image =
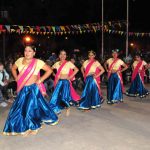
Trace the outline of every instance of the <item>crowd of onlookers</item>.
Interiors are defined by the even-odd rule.
[[[15,81],[12,75],[11,70],[12,66],[14,62],[14,58],[13,60],[11,57],[9,58],[3,62],[4,61],[0,61],[0,106],[4,106],[3,107],[7,106],[7,102],[13,102],[13,100],[16,95],[16,88],[17,86]]]
[[[6,107],[10,101],[11,104],[13,102],[15,97],[16,97],[16,89],[17,85],[13,77],[11,72],[11,68],[13,64],[17,59],[17,58],[21,57],[21,54],[17,54],[13,56],[9,56],[4,62],[0,60],[0,106],[2,107]],[[80,69],[82,65],[82,64],[87,58],[81,55],[74,53],[69,56],[68,55],[68,60],[69,60],[73,63],[79,68],[79,72],[78,72],[74,81],[73,80],[73,85],[75,89],[81,91],[83,88],[84,84],[84,80],[81,72]],[[128,66],[128,68],[123,74],[124,84],[127,84],[131,82],[131,80],[132,70],[131,65],[133,61],[133,58],[129,55],[130,56],[124,59]],[[47,79],[46,79],[44,83],[47,90],[47,93],[49,97],[50,97],[53,90],[53,84],[54,78],[55,77],[51,76]],[[57,54],[56,56],[55,52],[50,53],[52,54],[44,61],[49,65],[52,66],[58,59]],[[147,69],[145,73],[145,81],[146,83],[150,83],[150,69]],[[107,74],[106,72],[102,75],[101,80],[102,84],[107,84]],[[99,59],[99,60],[103,66],[104,62]],[[42,57],[41,59],[43,59]]]

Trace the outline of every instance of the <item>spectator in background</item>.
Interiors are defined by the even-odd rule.
[[[7,99],[8,100],[7,88],[9,81],[9,75],[5,69],[4,70],[4,66],[1,62],[0,65],[0,89],[4,97],[4,99]]]
[[[53,76],[49,76],[44,82],[44,83],[46,90],[47,95],[48,93],[48,97],[46,97],[46,99],[50,99],[51,96],[54,89],[54,81],[53,83],[54,77]],[[48,61],[47,59],[46,64],[51,67],[53,64],[49,59]]]
[[[56,52],[52,52],[51,56],[49,58],[50,61],[54,63],[56,61],[57,57],[55,53]]]
[[[128,69],[124,71],[124,73],[122,75],[124,83],[124,85],[125,85],[131,82],[132,68],[131,66],[133,59],[130,53],[128,56],[123,58],[124,61],[128,67]]]
[[[77,91],[78,85],[77,78],[75,76],[72,81],[73,88],[74,87]],[[74,58],[71,58],[70,60],[76,67],[76,62]]]
[[[2,93],[0,89],[0,107],[6,107],[8,105],[5,101],[4,103],[4,98]]]
[[[74,65],[75,63],[76,62],[74,58],[71,58],[70,60]]]
[[[85,82],[84,84],[84,78],[81,71],[81,68],[85,60],[86,59],[81,58],[77,63],[76,67],[77,66],[78,69],[79,67],[79,71],[76,76],[77,78],[78,83],[77,81],[78,86],[78,89],[82,91],[84,87]]]
[[[150,61],[148,64],[148,83],[150,83]]]
[[[9,102],[13,102],[14,98],[16,95],[17,85],[16,81],[15,81],[13,76],[12,73],[11,69],[12,69],[13,64],[11,60],[7,63],[6,69],[9,75],[9,83],[7,87],[8,90]]]
[[[82,58],[78,58],[78,60],[74,60],[76,59],[73,57],[69,60],[74,64],[76,65],[74,66],[78,66],[76,67],[80,69],[79,70],[75,77],[75,80],[73,81],[73,85],[76,90],[78,90],[82,91],[84,86],[84,79],[82,75],[81,70],[82,64],[83,64],[85,60]]]

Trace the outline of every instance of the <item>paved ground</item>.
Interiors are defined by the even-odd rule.
[[[39,132],[36,136],[23,137],[19,136],[4,136],[0,135],[0,150],[150,150],[150,96],[145,99],[141,100],[138,98],[129,98],[125,96],[124,97],[125,102],[111,106],[105,103],[101,108],[94,110],[90,112],[82,112],[73,107],[71,110],[70,116],[65,116],[65,112],[61,115],[59,124],[55,126],[44,126]],[[9,107],[4,109],[0,108],[0,130],[2,133],[3,126],[8,113]]]

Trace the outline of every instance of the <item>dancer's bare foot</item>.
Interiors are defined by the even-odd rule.
[[[88,109],[85,109],[82,111],[86,112],[90,112],[92,110]]]
[[[31,135],[35,135],[39,132],[37,130],[33,131],[31,130],[29,134]]]
[[[26,131],[23,135],[23,137],[27,137],[30,133],[30,130]]]
[[[66,116],[69,116],[70,114],[70,108],[67,108],[66,111]]]

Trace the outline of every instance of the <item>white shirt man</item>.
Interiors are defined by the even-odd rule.
[[[4,86],[7,85],[8,82],[7,82],[9,79],[9,74],[7,73],[5,69],[1,70],[1,65],[0,67],[0,86]]]
[[[2,93],[1,96],[1,101],[3,99],[3,95],[6,99],[8,99],[7,88],[8,83],[9,79],[9,75],[4,68],[4,66],[1,62],[0,64],[0,92]]]

